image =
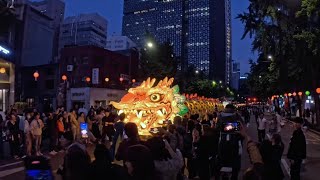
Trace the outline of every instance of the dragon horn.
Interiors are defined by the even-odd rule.
[[[174,78],[170,78],[168,81],[167,85],[168,87],[171,86],[174,80]]]
[[[146,81],[145,87],[149,87],[150,83],[150,77],[148,77]]]
[[[161,85],[163,87],[165,87],[166,86],[168,82],[168,78],[166,77],[165,77]]]
[[[149,88],[153,87],[154,84],[156,80],[157,79],[153,78],[150,83],[149,86]]]
[[[161,79],[157,85],[157,87],[161,87],[161,85],[163,81]]]

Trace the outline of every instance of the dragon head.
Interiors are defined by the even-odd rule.
[[[162,80],[161,79],[157,85],[155,85],[156,79],[152,79],[148,78],[145,82],[144,80],[141,85],[137,87],[129,89],[127,94],[123,96],[120,102],[110,102],[116,109],[120,110],[119,113],[125,113],[126,117],[125,122],[133,122],[137,124],[139,128],[140,133],[148,133],[150,129],[154,127],[161,126],[164,120],[173,119],[177,115],[183,115],[188,112],[188,108],[184,104],[185,100],[184,96],[179,94],[179,88],[177,85],[171,88],[174,78],[167,79],[167,77]]]

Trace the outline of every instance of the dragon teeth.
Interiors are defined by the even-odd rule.
[[[161,110],[158,110],[157,113],[159,116],[164,116],[164,115]]]
[[[118,115],[122,114],[123,113],[125,112],[123,110],[119,110]]]
[[[142,118],[143,112],[141,110],[138,114],[137,112],[137,117],[140,118]]]

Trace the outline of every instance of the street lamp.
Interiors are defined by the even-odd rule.
[[[194,72],[197,74],[199,74],[199,71],[197,70]]]
[[[272,60],[273,56],[272,58],[272,55],[268,55],[268,59],[271,60]]]
[[[147,45],[150,49],[151,48],[153,47],[153,43],[152,42],[148,42]]]

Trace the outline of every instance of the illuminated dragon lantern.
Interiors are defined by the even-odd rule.
[[[152,128],[161,126],[165,120],[172,120],[176,115],[183,116],[188,112],[188,108],[185,104],[186,97],[179,94],[179,86],[175,86],[171,87],[174,80],[174,78],[169,79],[166,77],[155,85],[156,79],[152,79],[148,78],[145,82],[144,80],[141,85],[134,88],[130,88],[127,94],[123,96],[119,103],[115,102],[110,102],[116,109],[120,110],[119,113],[125,113],[126,117],[125,122],[133,122],[137,124],[139,129],[139,134],[149,134],[149,130]]]
[[[218,99],[208,98],[203,97],[198,97],[198,95],[196,94],[186,94],[186,99],[185,103],[188,108],[189,112],[188,112],[190,115],[195,114],[199,114],[201,117],[206,115],[207,114],[211,114],[216,110],[220,111],[221,110],[223,109],[223,106]],[[216,108],[217,106],[217,110]]]

